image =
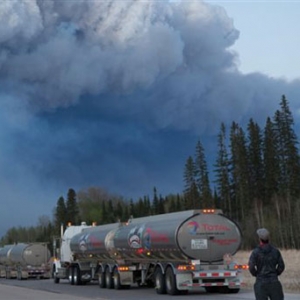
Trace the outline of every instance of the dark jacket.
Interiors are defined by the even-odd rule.
[[[270,282],[277,281],[279,275],[285,270],[285,265],[283,259],[279,250],[273,246],[269,244],[263,244],[256,247],[252,252],[249,259],[249,270],[252,275],[255,276],[257,281],[266,282]]]

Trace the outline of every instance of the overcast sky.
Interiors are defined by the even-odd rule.
[[[79,190],[94,186],[106,188],[110,192],[136,199],[140,196],[151,195],[154,185],[162,195],[182,192],[184,164],[189,155],[194,155],[196,143],[200,138],[205,147],[208,161],[216,151],[216,137],[222,121],[229,125],[233,120],[244,125],[251,117],[261,123],[277,109],[282,94],[287,95],[296,123],[299,122],[300,72],[297,50],[299,46],[299,22],[296,15],[300,8],[300,2],[240,1],[189,1],[169,3],[165,1],[87,1],[1,0],[0,5],[0,185],[1,192],[0,237],[9,227],[36,225],[39,216],[44,215],[51,217],[58,198],[66,195],[69,188]]]

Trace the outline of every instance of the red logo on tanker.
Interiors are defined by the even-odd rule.
[[[146,248],[150,248],[151,244],[152,243],[154,242],[167,243],[169,242],[169,239],[167,235],[166,234],[162,234],[158,232],[153,230],[150,228],[146,228],[144,236],[144,244]]]
[[[84,252],[91,248],[96,248],[101,246],[102,242],[93,236],[89,234],[85,234],[87,235],[83,235],[79,241],[79,249],[83,252]]]
[[[188,232],[192,235],[200,234],[202,233],[204,234],[208,232],[213,233],[223,232],[226,231],[230,231],[230,229],[228,226],[221,224],[214,224],[202,223],[200,226],[198,222],[194,221],[191,221],[187,223],[187,228]],[[201,231],[200,232],[200,233],[197,232]]]
[[[212,241],[212,242],[222,246],[228,246],[232,244],[235,244],[239,242],[238,239],[215,239],[213,240]]]
[[[99,239],[94,236],[89,236],[89,242],[90,242],[89,244],[95,248],[99,247],[103,244],[102,243]]]
[[[137,249],[142,247],[142,241],[141,239],[143,231],[144,231],[145,225],[141,225],[143,226],[136,226],[130,230],[129,234],[128,235],[128,243],[131,248],[133,248]]]
[[[86,234],[82,236],[79,241],[79,249],[83,252],[85,252],[88,248],[88,242],[89,234]]]
[[[145,224],[141,225],[143,226],[136,226],[130,230],[129,234],[128,235],[128,243],[131,248],[135,248],[136,249],[144,247],[144,248],[149,249],[151,248],[152,243],[167,243],[169,242],[169,238],[166,234],[162,234],[149,228],[148,227],[147,229]]]
[[[191,235],[195,235],[199,227],[199,225],[196,221],[192,221],[188,223],[187,224],[188,231]]]
[[[202,224],[201,224],[204,230],[207,231],[215,232],[218,231],[230,231],[230,228],[228,226],[221,224],[210,224],[204,223]]]

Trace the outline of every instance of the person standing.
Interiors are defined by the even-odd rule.
[[[281,275],[285,268],[285,264],[280,251],[269,243],[269,238],[270,236],[269,231],[265,228],[261,228],[257,230],[257,234],[259,238],[259,244],[252,252],[249,259],[249,270],[252,276],[256,277],[256,281],[254,285],[254,291],[256,300],[283,300],[284,296],[282,287],[281,283],[278,278],[279,275]]]

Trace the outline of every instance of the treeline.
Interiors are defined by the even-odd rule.
[[[195,157],[189,157],[186,163],[184,175],[185,181],[184,197],[191,206],[209,207],[213,206],[221,208],[224,213],[240,224],[244,237],[244,248],[249,248],[257,243],[255,232],[258,227],[266,227],[272,232],[272,242],[279,247],[300,249],[300,161],[297,136],[294,131],[294,122],[287,98],[283,95],[280,102],[280,106],[272,118],[268,117],[263,129],[253,119],[249,120],[246,131],[235,122],[232,123],[227,133],[226,127],[222,123],[218,137],[218,142],[216,160],[214,167],[214,189],[211,190],[208,171],[203,148],[201,142],[197,142]]]
[[[224,213],[239,224],[243,233],[243,249],[251,249],[257,242],[255,232],[258,227],[266,227],[272,232],[272,242],[281,248],[300,249],[300,220],[298,216],[300,212],[300,161],[297,136],[294,131],[294,121],[286,97],[282,96],[279,107],[272,117],[268,117],[263,128],[251,118],[245,130],[234,121],[228,129],[222,122],[217,139],[217,147],[216,158],[212,168],[213,176],[209,174],[204,148],[201,141],[197,142],[194,155],[187,158],[183,173],[184,189],[182,194],[170,194],[164,197],[154,187],[152,197],[145,196],[135,200],[128,200],[120,196],[111,194],[100,188],[94,187],[77,192],[69,188],[66,199],[62,196],[58,199],[53,212],[53,221],[44,217],[40,219],[37,227],[25,228],[11,228],[1,240],[2,245],[17,242],[49,241],[50,246],[52,242],[52,237],[60,235],[61,226],[66,227],[68,223],[77,224],[81,222],[102,224],[127,221],[131,217],[139,217],[191,209],[208,208],[221,208]]]
[[[53,220],[51,221],[48,217],[44,216],[40,218],[36,227],[13,227],[7,231],[6,235],[1,240],[2,245],[10,244],[20,242],[47,242],[51,251],[53,238],[54,237],[60,236],[62,229],[71,224],[77,225],[84,221],[88,224],[96,223],[97,225],[110,223],[125,222],[134,216],[134,218],[171,212],[180,211],[185,209],[185,202],[182,196],[178,195],[171,195],[164,197],[158,194],[156,188],[153,189],[153,197],[145,196],[135,201],[131,200],[129,201],[118,195],[113,195],[101,188],[91,187],[86,190],[82,190],[77,193],[72,188],[68,190],[66,199],[62,196],[58,199],[53,212]]]

